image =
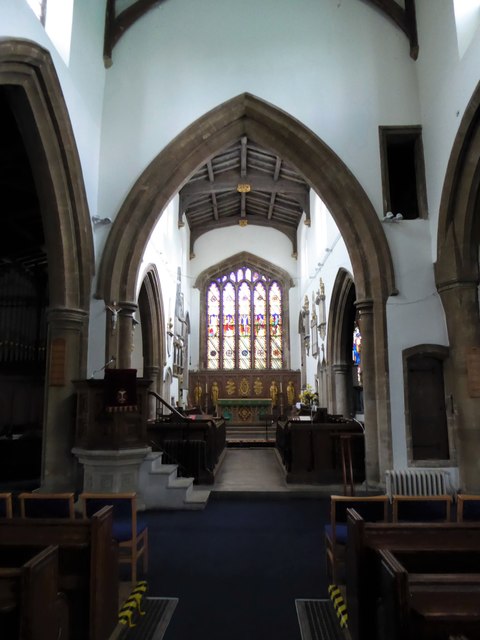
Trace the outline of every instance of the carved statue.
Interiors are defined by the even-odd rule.
[[[216,407],[218,402],[219,393],[219,389],[218,384],[215,380],[212,384],[211,393],[211,397],[213,406]]]
[[[194,391],[195,406],[200,407],[201,407],[202,393],[202,388],[200,382],[197,382]]]
[[[287,389],[287,399],[288,405],[292,406],[294,404],[295,398],[295,389],[292,381],[291,380],[288,382]]]
[[[278,388],[277,384],[275,380],[272,380],[272,382],[270,386],[270,396],[272,400],[272,407],[276,407],[278,400]]]

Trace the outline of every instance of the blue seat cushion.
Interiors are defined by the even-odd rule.
[[[117,518],[113,524],[112,535],[114,539],[120,542],[125,542],[132,539],[132,524],[130,518]],[[137,514],[137,536],[141,534],[147,527],[147,524],[143,516]]]
[[[347,540],[347,524],[336,524],[335,529],[335,539],[338,544],[346,544]],[[331,539],[332,539],[332,526],[332,524],[325,525],[325,535]]]

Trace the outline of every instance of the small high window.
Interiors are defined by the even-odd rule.
[[[427,218],[427,208],[423,149],[421,133],[421,127],[413,126],[411,127],[379,127],[384,209],[384,214],[391,211],[394,215],[401,214],[404,219]]]
[[[46,10],[47,0],[27,0],[27,2],[36,16],[45,27],[46,14]]]
[[[31,8],[44,27],[47,34],[65,63],[69,64],[71,40],[73,17],[73,10],[74,0],[27,0],[28,4]]]

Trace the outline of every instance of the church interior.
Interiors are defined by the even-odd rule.
[[[2,0],[0,7],[0,179],[4,228],[0,239],[0,614],[15,640],[133,638],[132,610],[140,620],[142,603],[159,613],[153,640],[191,637],[178,608],[162,597],[171,593],[158,576],[178,551],[165,552],[188,524],[192,551],[214,527],[218,554],[228,543],[219,533],[229,518],[238,528],[274,525],[305,517],[305,529],[318,528],[310,571],[316,578],[313,598],[291,589],[293,620],[253,634],[239,626],[197,631],[200,638],[296,637],[300,640],[421,638],[453,640],[480,638],[477,560],[480,556],[480,270],[480,0]],[[293,564],[310,548],[297,531],[290,542]],[[118,609],[132,588],[130,616],[121,620]],[[129,533],[117,534],[118,519],[128,514]],[[82,539],[82,560],[65,551]],[[73,575],[73,565],[89,565],[88,576]],[[203,589],[186,576],[180,588]],[[239,578],[233,590],[239,599],[246,597]],[[16,597],[18,575],[23,576],[23,598]],[[182,568],[171,564],[171,585]],[[84,582],[80,596],[71,585]]]

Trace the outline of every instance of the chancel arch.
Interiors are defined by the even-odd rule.
[[[135,292],[141,258],[154,227],[166,205],[201,164],[244,135],[285,158],[304,178],[321,197],[331,213],[342,235],[352,262],[360,314],[364,319],[365,330],[364,343],[368,355],[364,381],[365,402],[365,419],[372,442],[390,440],[390,420],[387,390],[383,382],[387,374],[385,315],[385,300],[396,291],[391,255],[382,227],[374,208],[362,187],[338,156],[310,130],[297,120],[265,101],[245,93],[222,104],[195,121],[162,150],[141,175],[123,203],[109,234],[98,276],[97,296],[106,300],[119,300],[127,305],[135,303]],[[377,481],[391,462],[387,446],[382,461],[374,454],[367,462],[367,473],[372,481]]]
[[[479,281],[480,211],[480,84],[476,89],[466,109],[458,130],[449,161],[443,188],[439,216],[437,244],[437,261],[435,267],[436,285],[443,303],[449,340],[449,357],[444,361],[445,384],[449,391],[449,416],[453,424],[461,484],[464,491],[480,492],[480,479],[478,463],[480,456],[480,392],[473,380],[472,373],[477,365],[480,348],[480,329],[478,289]]]
[[[28,159],[36,191],[38,206],[36,224],[44,235],[44,246],[39,246],[34,258],[45,262],[46,267],[48,308],[45,350],[46,354],[43,378],[45,386],[43,421],[42,485],[54,489],[74,487],[76,480],[71,451],[73,435],[66,425],[70,425],[75,395],[72,381],[85,376],[87,359],[88,319],[91,285],[94,267],[92,230],[80,163],[72,128],[57,75],[49,52],[31,41],[15,39],[0,40],[0,86],[2,99],[14,115]],[[7,236],[12,245],[17,241],[11,229]]]

